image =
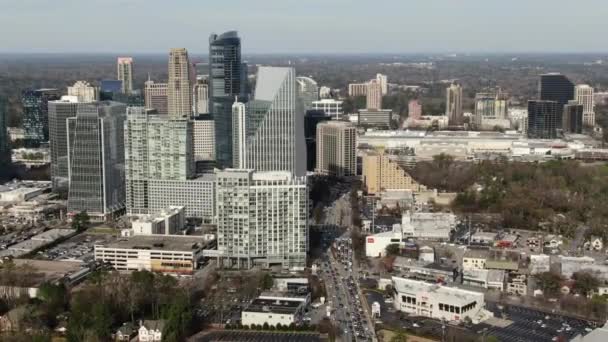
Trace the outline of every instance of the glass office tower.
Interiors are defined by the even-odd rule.
[[[220,35],[212,34],[209,40],[209,110],[215,121],[216,151],[216,159],[220,167],[230,167],[232,163],[232,106],[235,101],[235,98],[244,97],[246,87],[243,83],[246,78],[246,73],[241,62],[241,42],[236,31],[230,31]]]

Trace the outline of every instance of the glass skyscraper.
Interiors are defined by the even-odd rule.
[[[533,101],[528,101],[528,129],[527,134],[529,138],[544,139],[553,139],[557,137],[558,121],[561,121],[563,108],[557,101],[543,101],[535,100]],[[561,122],[559,122],[560,126],[561,128]]]
[[[209,40],[209,111],[213,115],[215,122],[216,150],[216,159],[220,167],[229,167],[232,163],[232,105],[237,97],[244,97],[246,88],[245,82],[246,78],[246,73],[241,62],[241,42],[236,31],[230,31],[220,35],[212,34]]]
[[[37,147],[44,142],[49,141],[48,110],[48,101],[59,99],[59,93],[57,89],[43,89],[33,90],[29,89],[22,92],[23,119],[24,137],[26,146],[31,147]]]
[[[103,221],[109,219],[116,213],[125,208],[125,170],[124,123],[126,116],[126,108],[125,104],[109,101],[104,101],[93,103],[79,103],[76,116],[67,119],[69,187],[68,206],[68,213],[71,215],[86,211],[92,220]]]
[[[548,74],[544,74],[540,76],[540,82],[539,86],[540,100],[547,101],[553,101],[557,102],[559,106],[558,111],[557,124],[557,128],[562,128],[562,115],[564,106],[568,104],[569,101],[574,99],[575,91],[575,85],[565,76],[558,73],[550,73]]]
[[[69,175],[68,166],[68,159],[67,128],[66,124],[68,119],[76,116],[78,105],[78,98],[71,96],[66,96],[59,100],[53,101],[49,101],[48,105],[49,113],[49,138],[51,153],[51,178],[54,191],[67,191],[68,187],[68,179]]]

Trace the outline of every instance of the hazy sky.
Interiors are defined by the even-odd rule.
[[[235,29],[241,33],[244,53],[372,53],[393,52],[397,53],[434,52],[601,52],[608,51],[608,0],[101,0],[0,0],[0,52],[114,52],[118,53],[165,52],[172,47],[187,47],[191,53],[206,53],[209,33]]]

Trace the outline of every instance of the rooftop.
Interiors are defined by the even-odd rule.
[[[199,236],[134,236],[127,238],[123,238],[115,242],[104,245],[96,245],[95,248],[102,247],[106,248],[129,249],[158,250],[163,251],[191,251],[196,252],[206,245],[205,240]]]
[[[262,299],[258,298],[253,301],[243,312],[262,312],[275,313],[290,314],[294,314],[303,303],[299,301],[289,300],[280,300]]]
[[[469,304],[474,300],[483,300],[483,293],[435,284],[431,284],[426,282],[397,277],[392,277],[395,290],[400,293],[407,293],[417,295],[419,294],[424,296],[433,297],[439,301],[447,301],[448,300],[455,305],[462,306]]]

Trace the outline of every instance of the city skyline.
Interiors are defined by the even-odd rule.
[[[101,27],[89,24],[86,13],[92,9],[89,5],[74,0],[61,0],[54,2],[53,7],[41,6],[39,0],[26,0],[6,6],[0,14],[0,30],[20,33],[5,37],[0,52],[88,52],[161,53],[172,47],[185,47],[195,54],[206,52],[205,38],[211,33],[232,30],[243,32],[243,53],[358,53],[374,51],[379,53],[440,52],[589,52],[607,51],[597,43],[602,41],[603,19],[608,13],[608,5],[597,0],[589,0],[585,7],[575,2],[540,0],[529,2],[519,0],[503,3],[486,2],[477,0],[456,3],[446,0],[438,0],[431,3],[409,3],[391,0],[380,3],[361,3],[354,6],[347,0],[324,2],[316,0],[303,4],[293,1],[265,0],[263,4],[240,1],[225,3],[199,3],[184,1],[169,4],[161,1],[113,0],[95,4],[96,12],[112,13],[114,24]],[[135,18],[154,18],[157,25],[130,25]],[[381,16],[383,25],[369,28],[370,12]],[[41,31],[31,23],[37,22],[55,22]],[[146,35],[153,36],[150,40],[140,39]],[[68,34],[71,39],[57,39]],[[341,25],[336,25],[336,18],[340,19]],[[566,20],[572,25],[561,25]]]

